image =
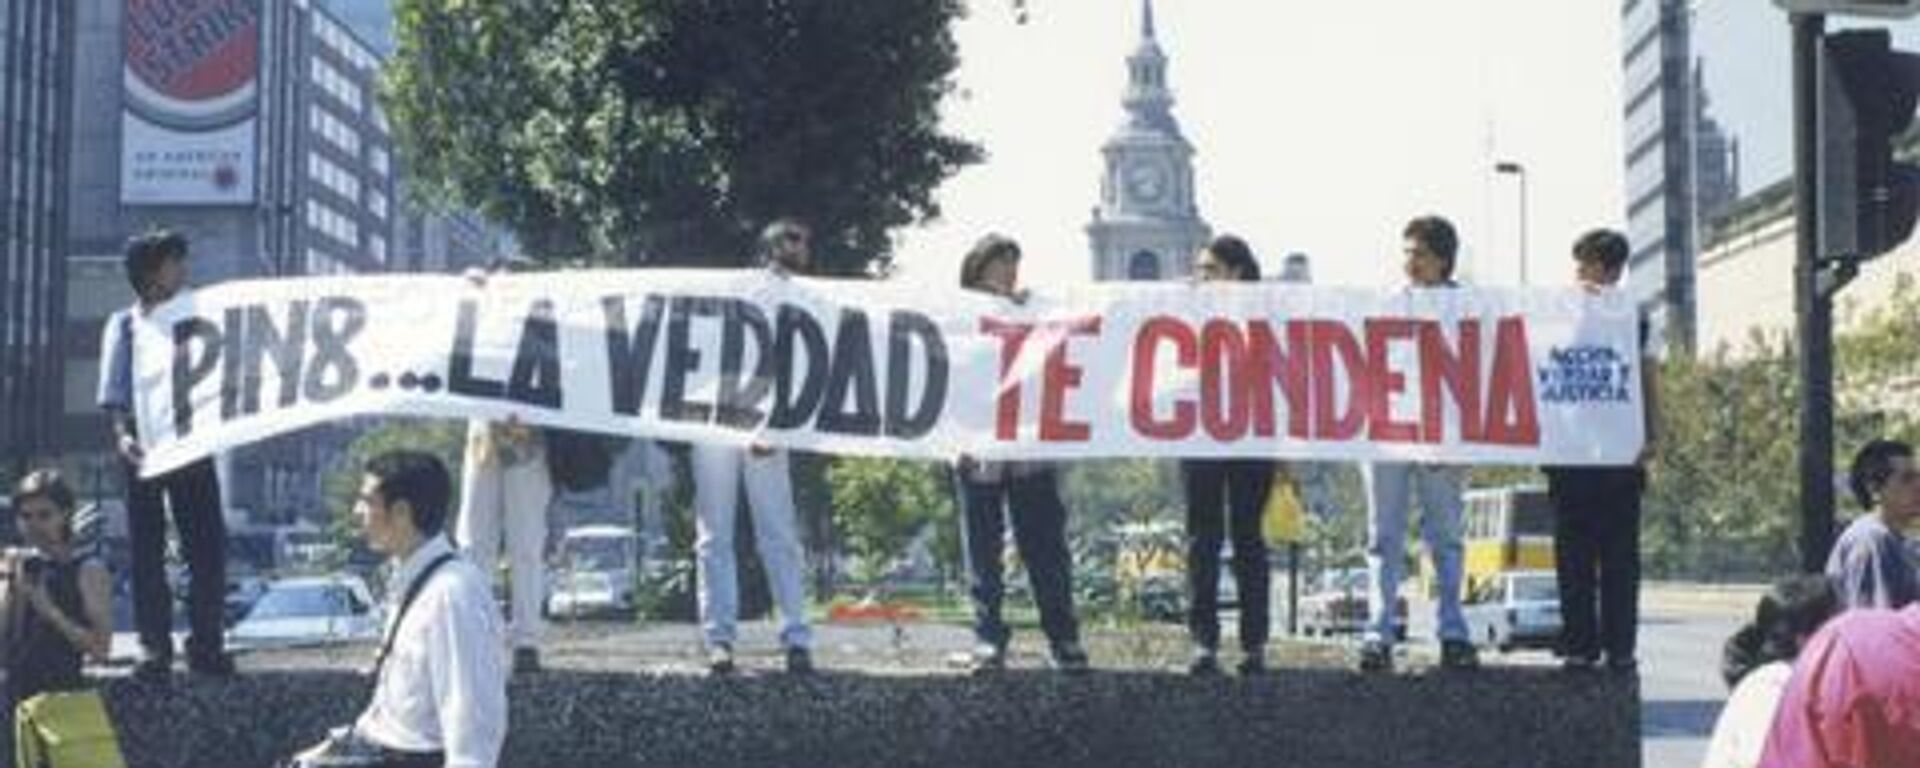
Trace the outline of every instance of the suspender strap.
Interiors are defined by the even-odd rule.
[[[427,565],[412,581],[405,592],[397,614],[378,654],[373,672],[373,679],[378,680],[382,667],[391,650],[408,610],[433,574],[442,566],[456,558],[455,553],[444,553]]]

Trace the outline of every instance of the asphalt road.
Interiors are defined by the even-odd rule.
[[[1719,675],[1720,650],[1726,638],[1736,630],[1740,620],[1724,614],[1662,612],[1646,616],[1641,627],[1640,642],[1642,699],[1643,759],[1645,768],[1696,768],[1704,755],[1709,735],[1728,692]]]

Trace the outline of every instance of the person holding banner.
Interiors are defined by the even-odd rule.
[[[1066,510],[1059,491],[1056,466],[1043,461],[984,462],[963,455],[956,461],[955,472],[960,499],[964,553],[970,573],[976,643],[970,662],[975,673],[982,674],[1005,669],[1011,631],[1002,619],[1004,539],[1007,518],[1011,518],[1016,547],[1026,567],[1054,667],[1070,674],[1089,670],[1089,658],[1080,643],[1072,596],[1072,562],[1066,538]],[[1016,242],[1001,235],[986,235],[967,253],[961,268],[961,287],[1023,302],[1027,293],[1017,288],[1020,250]]]
[[[109,317],[103,330],[97,403],[107,413],[125,476],[135,622],[144,656],[134,669],[141,678],[169,675],[174,655],[171,632],[174,599],[165,568],[167,541],[165,521],[171,513],[190,574],[188,605],[191,631],[186,643],[190,671],[216,676],[232,675],[235,666],[225,652],[223,620],[226,588],[226,531],[219,479],[212,458],[204,458],[151,478],[140,477],[143,455],[135,418],[133,322],[180,294],[188,281],[188,238],[176,232],[161,229],[133,236],[125,247],[123,265],[137,301]]]
[[[513,649],[513,672],[525,675],[539,670],[538,646],[544,630],[542,606],[546,593],[546,549],[549,509],[554,493],[545,431],[511,418],[504,422],[469,420],[462,465],[459,508],[453,534],[460,551],[492,584],[503,539],[509,560],[510,644]],[[486,270],[470,269],[464,277],[477,288],[484,288],[491,274],[523,270],[533,263],[521,256],[492,263]]]
[[[380,454],[365,463],[352,512],[369,548],[388,557],[393,571],[383,644],[375,660],[372,700],[353,724],[335,729],[321,743],[292,758],[294,768],[340,767],[421,768],[428,766],[484,768],[497,764],[509,723],[500,611],[494,600],[490,576],[457,554],[444,532],[452,481],[440,460],[427,452],[400,450]]]
[[[1462,522],[1466,466],[1450,464],[1383,461],[1362,464],[1369,505],[1367,563],[1371,587],[1367,623],[1358,668],[1371,673],[1392,670],[1392,647],[1402,628],[1396,626],[1395,610],[1405,559],[1405,532],[1411,496],[1418,499],[1422,508],[1421,531],[1434,566],[1438,586],[1437,623],[1443,669],[1470,669],[1478,666],[1478,658],[1461,608],[1463,568]],[[1459,239],[1451,223],[1440,216],[1423,216],[1410,221],[1403,229],[1404,270],[1412,291],[1451,289]]]
[[[1570,671],[1587,671],[1599,664],[1604,650],[1607,670],[1629,674],[1636,670],[1637,603],[1640,574],[1639,533],[1642,494],[1646,484],[1645,463],[1655,449],[1652,360],[1646,353],[1646,324],[1642,322],[1640,386],[1643,397],[1645,441],[1639,461],[1631,465],[1588,467],[1544,467],[1550,499],[1555,509],[1555,566],[1563,624],[1562,648],[1563,666]],[[1617,231],[1598,229],[1583,234],[1572,246],[1578,284],[1592,293],[1613,289],[1623,276],[1630,250],[1627,239]]]
[[[691,457],[695,486],[697,572],[700,592],[698,602],[710,673],[721,677],[735,672],[733,646],[737,635],[738,589],[734,540],[739,490],[744,483],[754,524],[759,552],[782,623],[780,637],[788,673],[804,675],[814,671],[804,588],[804,555],[797,529],[787,451],[757,442],[745,449],[723,444],[697,443],[692,446]],[[805,275],[810,269],[810,231],[801,221],[783,218],[768,225],[761,234],[760,245],[765,268],[776,276]]]
[[[1269,568],[1267,548],[1261,532],[1261,517],[1275,462],[1257,458],[1230,459],[1191,459],[1181,461],[1187,507],[1187,564],[1190,592],[1188,623],[1194,649],[1188,672],[1198,676],[1219,675],[1218,648],[1220,638],[1218,591],[1224,531],[1231,532],[1233,558],[1232,567],[1239,598],[1239,642],[1244,655],[1237,669],[1243,676],[1265,673],[1265,647],[1269,633]],[[1224,234],[1212,240],[1195,258],[1195,283],[1261,280],[1259,266],[1249,246],[1239,237]]]
[[[549,474],[547,443],[542,430],[516,421],[494,422],[471,420],[468,425],[461,484],[461,502],[454,535],[463,553],[491,582],[504,538],[510,572],[510,643],[513,649],[513,671],[519,675],[539,670],[539,643],[544,627],[541,611],[545,591],[545,547],[548,534],[548,512],[554,489]]]

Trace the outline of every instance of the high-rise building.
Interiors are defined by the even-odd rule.
[[[1723,213],[1738,195],[1738,145],[1708,113],[1709,102],[1700,69],[1691,52],[1693,0],[1623,0],[1624,110],[1627,228],[1631,251],[1627,284],[1649,321],[1656,350],[1693,351],[1697,335],[1696,265],[1702,236],[1713,218]]]
[[[1691,350],[1694,324],[1694,237],[1692,189],[1692,132],[1688,128],[1692,110],[1689,100],[1689,16],[1686,0],[1623,0],[1627,231],[1631,249],[1627,286],[1650,321],[1655,346]]]
[[[60,386],[58,352],[62,328],[66,222],[60,198],[67,163],[73,52],[73,3],[36,0],[0,0],[0,467],[16,472],[52,453],[54,411],[46,406],[58,401]]]
[[[1129,79],[1123,102],[1127,119],[1102,148],[1105,164],[1099,204],[1093,210],[1093,219],[1086,227],[1092,251],[1092,272],[1095,280],[1157,280],[1190,273],[1194,255],[1212,234],[1196,207],[1192,158],[1195,150],[1182,134],[1171,110],[1174,100],[1167,81],[1167,59],[1156,38],[1151,0],[1143,0],[1141,40],[1127,60]]]
[[[129,234],[160,225],[188,235],[196,285],[242,278],[387,271],[395,267],[394,163],[387,122],[374,97],[381,58],[324,8],[305,0],[258,0],[191,6],[117,0],[76,4],[76,49],[124,54],[76,58],[66,204],[68,245],[60,450],[91,491],[110,498],[119,479],[106,449],[104,420],[93,404],[101,323],[110,311],[133,301],[120,267],[120,250]],[[350,427],[329,425],[228,452],[220,461],[230,513],[266,522],[321,515],[321,479],[351,434]]]

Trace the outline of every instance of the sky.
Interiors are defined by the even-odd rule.
[[[1292,250],[1309,253],[1319,283],[1374,286],[1399,284],[1399,229],[1411,216],[1437,212],[1455,221],[1463,240],[1462,271],[1470,282],[1517,285],[1521,254],[1519,181],[1493,172],[1496,161],[1516,161],[1527,169],[1526,253],[1533,285],[1569,280],[1567,246],[1588,227],[1624,227],[1620,7],[1618,0],[1393,0],[1377,3],[1223,0],[1155,0],[1156,25],[1182,130],[1194,147],[1198,207],[1216,232],[1243,235],[1270,268]],[[983,144],[988,160],[960,172],[940,188],[941,219],[903,232],[896,253],[904,278],[948,286],[967,247],[986,231],[1003,232],[1024,244],[1023,278],[1038,289],[1089,280],[1090,260],[1085,232],[1103,168],[1098,149],[1121,121],[1126,56],[1140,40],[1140,0],[1033,0],[1026,24],[1018,23],[1007,0],[978,0],[956,30],[962,61],[944,117],[948,129]],[[1695,53],[1704,57],[1713,109],[1742,141],[1742,191],[1752,191],[1788,173],[1790,156],[1790,55],[1785,15],[1763,0],[1704,0],[1696,5]],[[1920,48],[1915,22],[1901,22],[1896,37],[1909,49]]]

